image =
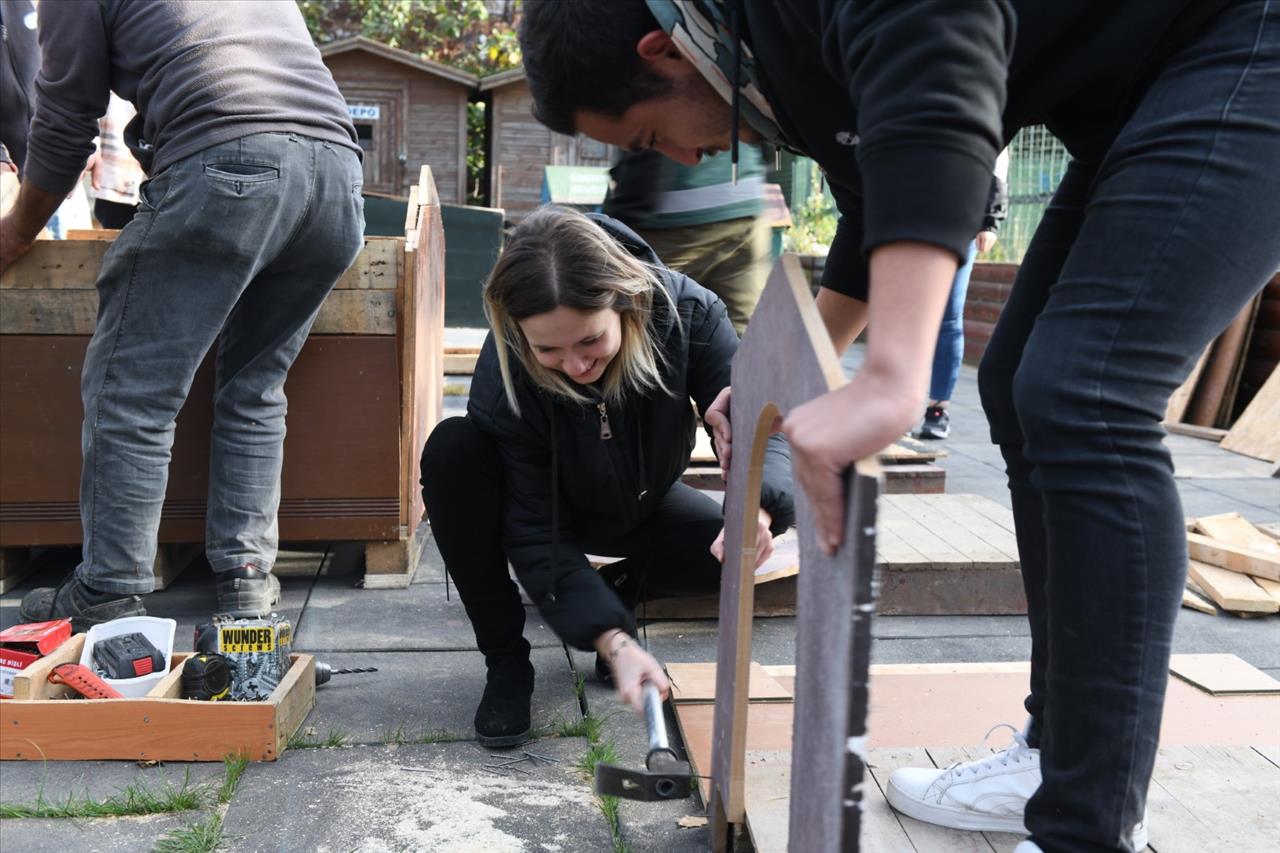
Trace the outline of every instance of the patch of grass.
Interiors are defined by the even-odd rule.
[[[574,686],[575,694],[580,703],[584,702],[585,694],[585,677],[582,672],[574,671]]]
[[[318,737],[314,730],[310,729],[302,730],[293,734],[287,743],[286,749],[335,748],[346,746],[351,740],[350,734],[340,729],[335,728],[329,730],[323,738]]]
[[[240,779],[248,765],[248,757],[243,754],[237,754],[224,757],[224,780],[219,790],[217,799],[219,804],[225,804],[229,802],[234,794]]]
[[[161,838],[153,849],[154,853],[212,853],[218,849],[223,839],[222,823],[223,819],[221,814],[215,812],[202,822],[192,824],[182,829],[172,831]]]
[[[561,719],[551,726],[555,734],[560,737],[583,737],[593,744],[599,741],[603,723],[602,719],[589,714],[587,716],[572,721]]]
[[[590,776],[594,777],[596,763],[617,764],[620,760],[615,743],[611,741],[602,741],[591,744],[577,766]]]
[[[181,787],[175,787],[166,781],[164,791],[153,791],[140,779],[104,800],[92,800],[87,794],[81,795],[69,794],[64,802],[45,799],[43,791],[38,792],[35,805],[0,803],[0,818],[86,818],[132,816],[183,811],[201,808],[205,803],[207,792],[205,786],[190,784],[190,770],[186,770]]]

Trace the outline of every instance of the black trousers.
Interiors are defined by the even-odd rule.
[[[528,655],[529,646],[522,633],[526,615],[516,586],[510,576],[503,546],[504,469],[497,446],[467,417],[454,417],[438,423],[426,443],[421,462],[423,496],[434,537],[475,631],[478,649],[488,656]],[[653,516],[627,535],[602,542],[581,538],[577,545],[589,554],[625,558],[600,570],[602,577],[629,608],[651,598],[712,593],[719,589],[721,566],[708,549],[723,526],[723,512],[718,502],[679,482],[670,489]]]
[[[1026,807],[1026,824],[1034,841],[1048,853],[1128,849],[1127,832],[1142,817],[1158,744],[1174,625],[1188,566],[1183,514],[1161,423],[1168,400],[1202,352],[1280,265],[1280,2],[1233,5],[1168,63],[1100,163],[1072,162],[1032,241],[978,373],[983,405],[1006,462],[1031,627],[1030,741],[1041,749],[1042,785]]]

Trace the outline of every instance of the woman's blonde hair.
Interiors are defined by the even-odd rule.
[[[514,229],[484,289],[485,311],[492,329],[506,397],[513,411],[520,414],[510,366],[513,355],[537,386],[582,405],[598,403],[558,371],[539,364],[518,322],[563,306],[586,312],[612,308],[620,314],[621,346],[599,381],[604,403],[616,401],[627,392],[668,391],[660,375],[665,359],[654,338],[652,324],[655,298],[675,307],[652,266],[634,257],[598,225],[573,209],[550,206],[532,212]]]

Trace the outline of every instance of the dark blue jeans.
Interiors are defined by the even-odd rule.
[[[1206,346],[1280,267],[1280,2],[1242,2],[1226,11],[1168,62],[1100,163],[1072,162],[1031,244],[979,372],[983,404],[1007,464],[1033,643],[1029,709],[1032,745],[1041,748],[1043,784],[1026,808],[1026,822],[1033,839],[1046,851],[1128,850],[1126,834],[1142,816],[1159,737],[1172,636],[1187,565],[1183,515],[1160,422],[1168,399]]]
[[[220,144],[171,165],[143,185],[139,210],[107,251],[98,281],[99,312],[82,373],[83,424],[80,510],[84,532],[84,559],[76,571],[79,580],[101,590],[126,594],[149,593],[154,587],[153,566],[176,418],[205,354],[217,343],[206,538],[207,555],[215,573],[248,563],[269,572],[275,560],[286,403],[283,384],[327,293],[361,250],[363,227],[361,163],[353,150],[293,134],[267,132]]]

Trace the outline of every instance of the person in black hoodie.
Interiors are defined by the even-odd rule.
[[[526,0],[520,39],[536,117],[551,128],[634,149],[654,148],[686,164],[743,140],[772,142],[810,155],[823,167],[842,214],[817,300],[838,352],[869,326],[865,366],[843,387],[792,411],[784,423],[797,477],[814,506],[820,545],[832,550],[842,538],[842,469],[903,434],[922,405],[938,323],[955,270],[978,226],[996,153],[1025,125],[1044,124],[1066,144],[1073,158],[1028,250],[978,373],[983,405],[1007,467],[1032,639],[1028,727],[996,759],[947,770],[895,772],[888,786],[890,803],[912,815],[961,828],[1029,830],[1019,851],[1133,850],[1145,844],[1144,809],[1158,742],[1173,631],[1188,563],[1182,512],[1161,422],[1168,400],[1204,349],[1280,266],[1280,3],[1270,0],[900,2],[896,0],[686,0],[631,0],[605,4]],[[705,414],[722,443],[731,440],[722,400]]]
[[[534,674],[523,630],[525,609],[507,570],[509,560],[522,587],[558,636],[577,649],[597,651],[596,673],[612,679],[622,699],[640,710],[642,682],[669,688],[659,663],[635,642],[634,606],[651,597],[715,592],[721,575],[723,510],[715,500],[679,481],[693,450],[696,421],[690,399],[704,412],[727,385],[738,338],[723,303],[707,289],[665,267],[639,237],[616,220],[548,206],[529,215],[515,228],[484,290],[492,331],[482,348],[470,391],[467,416],[443,420],[429,437],[421,460],[423,495],[435,539],[473,625],[487,668],[487,683],[474,720],[479,743],[497,748],[523,742],[529,735]],[[761,564],[772,552],[772,537],[794,523],[788,453],[782,436],[773,436],[766,451],[756,555]],[[587,554],[625,558],[598,572],[588,563]]]

